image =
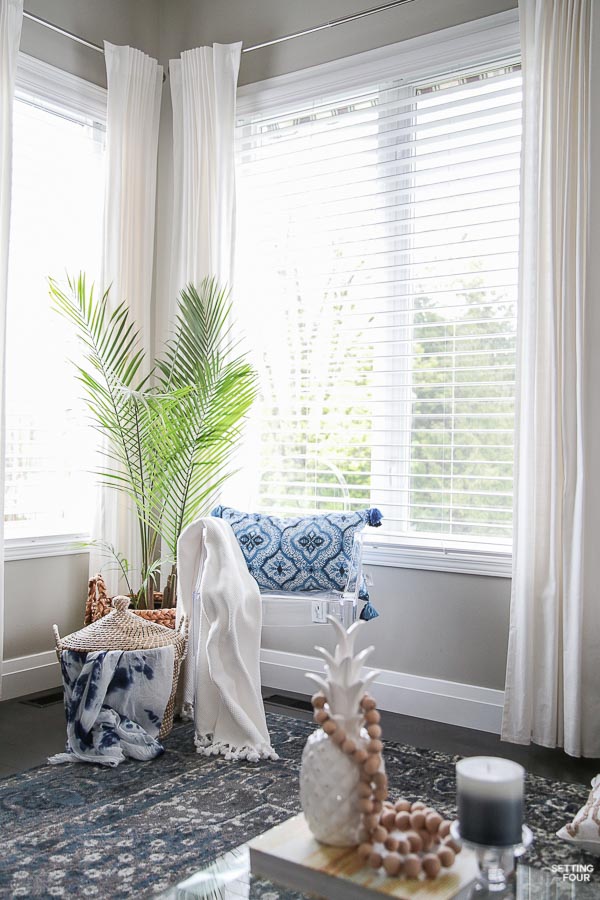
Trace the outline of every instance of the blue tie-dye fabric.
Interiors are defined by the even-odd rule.
[[[91,762],[114,767],[127,757],[142,760],[152,759],[165,752],[157,738],[172,686],[174,651],[172,646],[154,649],[135,651],[101,651],[84,653],[68,650],[62,651],[61,658],[67,725],[66,752],[49,758],[51,764],[75,761]]]

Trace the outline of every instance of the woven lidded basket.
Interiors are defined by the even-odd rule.
[[[107,650],[121,650],[125,651],[151,649],[174,645],[173,685],[166,708],[158,738],[164,738],[172,729],[176,693],[180,669],[187,652],[187,635],[188,627],[187,618],[183,615],[178,631],[149,621],[128,610],[130,599],[120,595],[112,600],[113,611],[79,630],[61,639],[57,626],[53,625],[58,658],[63,651],[68,649],[80,652]]]
[[[88,589],[88,594],[85,611],[84,625],[88,625],[109,613],[113,611],[112,602],[108,596],[106,586],[102,575],[98,574],[89,580]],[[161,625],[174,629],[176,613],[175,608],[167,607],[163,608],[131,610],[138,616]],[[154,600],[158,602],[162,600],[161,592],[154,592]]]

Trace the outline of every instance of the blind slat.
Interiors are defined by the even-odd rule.
[[[253,461],[258,509],[276,513],[381,506],[389,532],[505,541],[511,529],[515,336],[518,262],[521,88],[519,72],[500,63],[474,74],[446,76],[437,83],[372,85],[293,109],[248,114],[238,128],[238,278],[240,309],[261,373],[262,389],[255,427],[259,466]]]

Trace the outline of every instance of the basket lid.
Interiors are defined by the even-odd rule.
[[[132,650],[151,649],[166,646],[184,644],[184,639],[180,633],[170,628],[149,621],[129,611],[130,599],[124,596],[118,596],[112,599],[114,611],[71,634],[60,639],[60,649],[69,649],[82,652],[105,650]]]

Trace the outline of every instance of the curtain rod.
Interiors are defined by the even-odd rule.
[[[254,45],[242,48],[243,53],[250,52],[290,40],[351,22],[413,2],[415,0],[393,0],[391,2],[331,20],[325,23]]]
[[[351,22],[413,2],[415,0],[394,0],[381,5],[331,20],[325,23],[254,45],[242,48],[243,53],[250,52],[290,40]],[[23,17],[54,31],[82,45],[104,54],[104,47],[87,40],[41,17],[24,10]]]
[[[45,19],[24,10],[23,17],[54,31],[82,45],[95,50],[103,54],[104,48],[52,23]]]

